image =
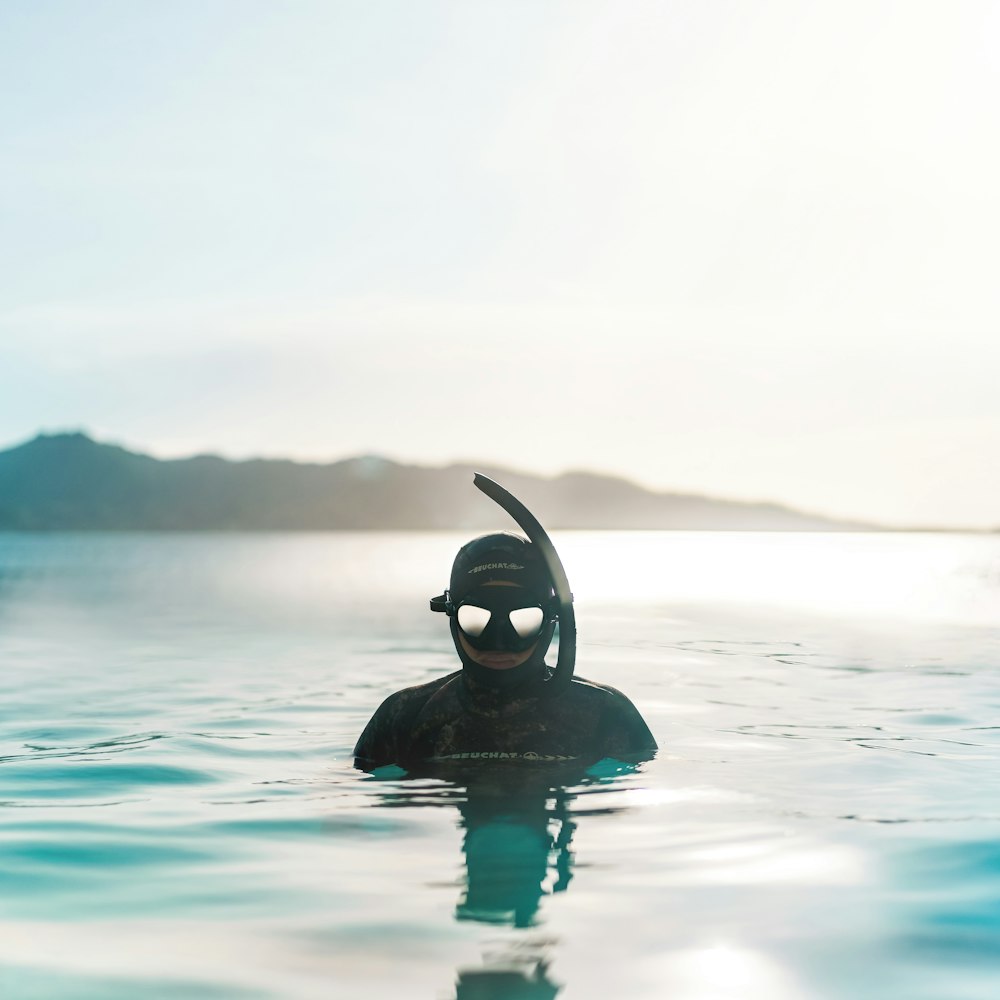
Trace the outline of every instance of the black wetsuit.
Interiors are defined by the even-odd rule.
[[[371,719],[355,747],[355,765],[365,770],[392,763],[405,766],[423,762],[479,761],[557,761],[649,757],[657,744],[640,714],[628,698],[614,688],[575,677],[566,689],[550,697],[536,684],[511,692],[477,682],[467,671],[460,670],[436,680],[399,691],[385,700]]]

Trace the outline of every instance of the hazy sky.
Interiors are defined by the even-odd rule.
[[[7,2],[0,16],[0,448],[47,430],[78,428],[164,457],[206,451],[332,459],[367,451],[429,464],[475,459],[548,473],[583,467],[622,474],[653,487],[780,501],[821,512],[913,524],[1000,525],[1000,7],[996,3],[690,0],[652,2],[223,0]]]

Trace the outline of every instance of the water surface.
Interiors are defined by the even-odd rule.
[[[351,767],[350,748],[373,709],[391,691],[453,670],[454,656],[443,620],[426,610],[464,536],[445,534],[147,535],[0,535],[0,993],[13,997],[634,998],[988,998],[1000,995],[1000,539],[991,536],[660,533],[567,533],[555,536],[577,597],[580,674],[624,689],[640,708],[662,746],[656,759],[632,770],[609,761],[588,771],[480,769],[433,778],[361,775]]]

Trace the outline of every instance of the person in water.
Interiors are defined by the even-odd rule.
[[[483,761],[595,761],[606,757],[637,760],[650,757],[657,745],[645,721],[629,699],[614,688],[575,677],[567,684],[555,684],[544,658],[557,624],[559,605],[551,575],[535,544],[517,535],[505,532],[481,536],[461,547],[454,561],[448,591],[431,601],[431,610],[446,612],[461,669],[430,682],[398,691],[382,702],[362,734],[354,750],[355,766],[367,771],[389,763],[405,767],[424,762]]]

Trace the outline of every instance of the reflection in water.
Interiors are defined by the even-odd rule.
[[[391,807],[440,806],[457,807],[463,832],[464,890],[455,908],[455,919],[525,929],[538,925],[543,897],[567,890],[573,877],[572,839],[581,816],[622,812],[622,805],[580,808],[576,799],[621,789],[621,778],[635,772],[637,764],[605,760],[587,767],[577,764],[543,768],[487,765],[457,766],[399,780],[402,772],[395,768],[378,769],[367,780],[394,779],[391,786],[379,791],[378,804]],[[485,955],[483,968],[458,970],[455,1000],[552,1000],[563,988],[548,977],[550,941],[520,939],[513,945]]]
[[[456,919],[512,925],[521,929],[533,925],[543,894],[565,891],[572,877],[572,855],[569,849],[575,825],[568,814],[566,789],[560,787],[551,791],[552,799],[545,793],[514,796],[472,793],[459,807],[465,832],[463,846],[466,868],[466,892],[456,908]],[[545,884],[551,868],[552,876],[548,889]]]
[[[546,963],[540,962],[529,971],[488,968],[477,970],[459,970],[455,1000],[553,1000],[562,988],[548,979]]]

